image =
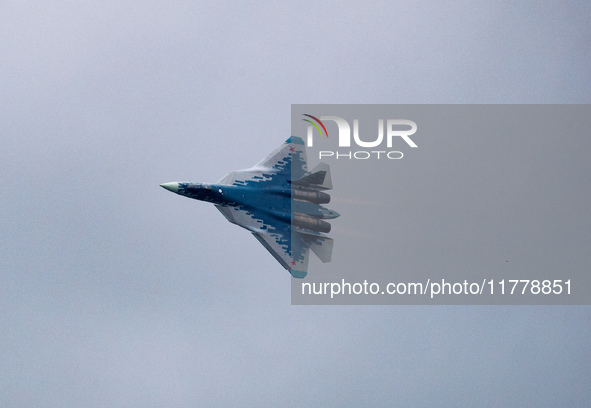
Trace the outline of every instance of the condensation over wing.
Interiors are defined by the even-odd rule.
[[[285,187],[289,186],[290,181],[300,179],[307,171],[306,159],[307,161],[305,146],[303,140],[297,136],[292,136],[265,158],[250,168],[231,172],[219,180],[217,184],[226,185],[251,185],[257,187],[254,183],[258,183],[266,181],[273,181],[273,186]]]

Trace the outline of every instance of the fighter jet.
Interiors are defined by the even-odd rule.
[[[161,184],[163,188],[186,197],[212,203],[229,221],[250,231],[254,236],[294,278],[303,278],[307,275],[309,248],[324,262],[330,262],[334,240],[323,234],[330,232],[331,226],[325,219],[334,219],[341,214],[320,205],[330,203],[330,195],[323,191],[332,189],[332,184],[329,166],[321,163],[308,173],[305,145],[302,139],[292,135],[278,148],[252,168],[231,172],[214,184],[209,184],[186,182],[172,182]]]

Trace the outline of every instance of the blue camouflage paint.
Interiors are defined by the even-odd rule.
[[[319,186],[296,187],[291,183],[300,179],[306,174],[307,168],[304,143],[301,138],[292,136],[273,154],[261,162],[264,166],[274,162],[271,167],[255,167],[242,171],[231,173],[227,177],[247,177],[243,180],[236,179],[230,184],[220,183],[216,184],[178,183],[177,194],[215,204],[228,220],[251,231],[255,236],[278,261],[296,277],[303,278],[306,274],[308,250],[312,245],[321,246],[328,238],[311,229],[317,228],[314,219],[333,218],[339,215],[326,216],[332,212],[310,201],[292,199],[292,189],[297,188],[303,191],[315,191],[324,187]],[[304,217],[304,228],[293,224],[294,213]],[[297,266],[304,270],[296,270]],[[168,189],[167,185],[161,185]]]

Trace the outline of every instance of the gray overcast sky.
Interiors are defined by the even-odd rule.
[[[290,277],[249,233],[228,223],[214,207],[171,195],[157,185],[171,180],[216,181],[228,171],[251,166],[290,135],[290,103],[591,103],[589,3],[584,1],[406,2],[299,2],[285,5],[274,2],[116,1],[90,2],[0,1],[0,171],[3,181],[0,215],[0,405],[13,407],[328,406],[486,406],[585,407],[589,406],[591,313],[590,307],[290,307]]]

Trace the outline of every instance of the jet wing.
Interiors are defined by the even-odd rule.
[[[302,139],[296,136],[292,136],[265,158],[249,169],[234,171],[229,173],[217,182],[217,184],[238,186],[251,185],[255,187],[257,183],[271,182],[276,186],[288,186],[291,181],[300,179],[307,171],[307,161],[305,145]]]
[[[263,220],[255,216],[255,214],[239,206],[222,206],[216,204],[215,206],[224,216],[228,221],[232,223],[240,226],[251,231],[256,231],[268,228],[265,224]]]
[[[307,275],[307,271],[309,254],[309,246],[297,236],[290,234],[286,236],[280,232],[266,231],[262,232],[252,232],[255,237],[275,258],[279,263],[291,273],[294,278],[303,278]]]
[[[254,236],[273,256],[276,260],[296,278],[304,278],[307,273],[309,251],[310,247],[313,243],[306,239],[300,234],[294,230],[292,235],[292,228],[291,224],[277,220],[271,225],[267,224],[253,213],[245,209],[238,206],[224,206],[216,205],[216,207],[226,218],[230,222],[249,230]]]

